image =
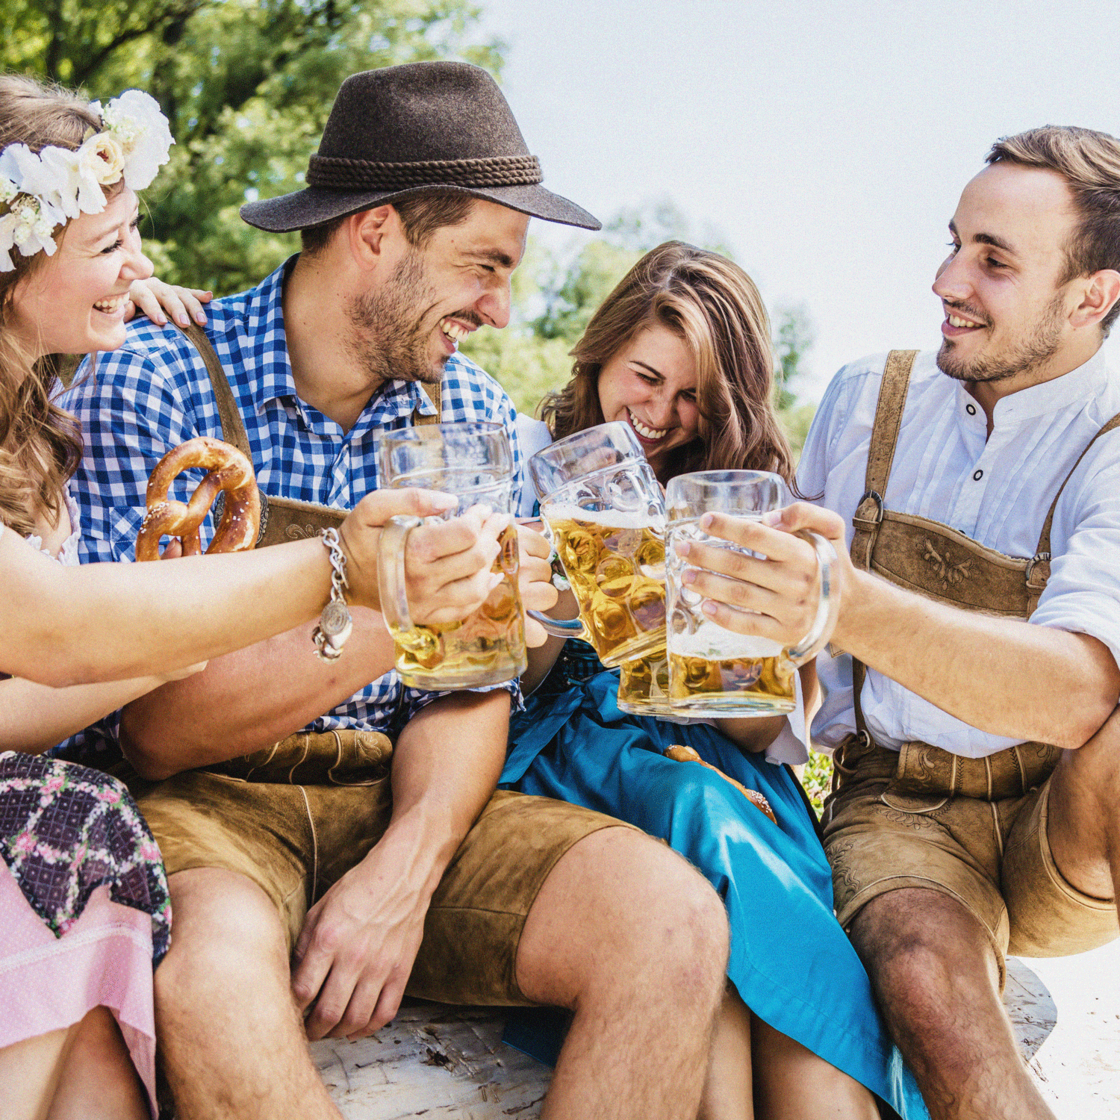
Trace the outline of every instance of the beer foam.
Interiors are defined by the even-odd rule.
[[[742,635],[726,629],[713,622],[709,621],[701,624],[696,631],[690,634],[670,633],[668,639],[670,653],[686,657],[692,657],[713,661],[717,660],[760,659],[780,655],[783,651],[782,645],[774,640],[754,635]]]
[[[650,517],[649,512],[624,512],[612,509],[596,510],[588,510],[571,503],[546,504],[542,511],[543,516],[552,524],[568,520],[614,529],[647,529],[659,536],[663,534],[664,526],[660,519]]]

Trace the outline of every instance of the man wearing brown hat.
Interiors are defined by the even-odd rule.
[[[205,673],[128,708],[109,732],[146,780],[135,786],[168,864],[175,917],[174,946],[157,974],[157,1016],[165,1065],[180,1117],[336,1117],[307,1051],[306,1038],[365,1036],[391,1020],[404,992],[465,1003],[561,1005],[575,1012],[544,1111],[548,1116],[678,1118],[696,1114],[727,952],[726,922],[720,900],[683,860],[634,829],[565,803],[493,791],[504,758],[510,695],[505,688],[435,695],[404,688],[392,669],[392,644],[379,614],[357,612],[341,658],[316,660],[309,627],[212,663]],[[254,289],[212,304],[204,337],[143,324],[70,400],[89,433],[80,477],[88,559],[127,559],[143,509],[147,473],[166,450],[198,434],[225,438],[249,452],[269,508],[265,541],[317,530],[377,485],[377,433],[427,420],[499,420],[514,434],[512,405],[495,382],[457,353],[457,341],[480,326],[504,327],[509,317],[510,275],[522,257],[529,215],[591,229],[599,225],[586,211],[540,187],[540,172],[492,78],[474,66],[425,62],[355,75],[340,90],[303,192],[243,207],[245,220],[266,230],[303,230],[303,252]],[[526,536],[527,565],[545,578],[539,540]]]

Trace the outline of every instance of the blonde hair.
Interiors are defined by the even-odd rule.
[[[0,519],[24,536],[34,531],[39,517],[57,521],[65,483],[73,473],[81,457],[81,437],[76,421],[51,400],[57,381],[57,362],[52,356],[35,362],[13,332],[14,295],[19,285],[44,264],[44,252],[25,257],[13,250],[14,270],[0,274]],[[77,150],[89,128],[99,129],[102,123],[89,109],[87,100],[61,87],[45,85],[25,77],[0,74],[0,150],[15,142],[24,144],[36,153],[49,145]],[[55,239],[61,241],[66,227],[62,227]]]
[[[603,421],[597,388],[599,375],[606,362],[642,329],[659,323],[685,341],[697,364],[698,437],[674,451],[661,481],[688,471],[715,469],[756,469],[777,472],[793,487],[794,457],[774,411],[774,360],[768,316],[755,284],[741,268],[721,255],[672,240],[647,253],[610,293],[571,352],[575,360],[572,378],[561,392],[546,397],[539,412],[557,439]]]
[[[1071,191],[1081,221],[1066,249],[1067,269],[1061,283],[1105,269],[1120,270],[1120,141],[1106,133],[1073,126],[1046,126],[997,140],[986,157],[987,164],[1006,163],[1055,171],[1064,178]],[[1120,300],[1101,322],[1102,333],[1106,336],[1120,312]]]

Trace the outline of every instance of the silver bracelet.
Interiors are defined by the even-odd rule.
[[[324,607],[312,636],[317,658],[331,663],[340,657],[344,644],[352,632],[353,622],[343,593],[349,588],[346,574],[347,558],[341,546],[338,530],[332,527],[321,531],[321,538],[329,553],[329,559],[332,570],[330,599]]]

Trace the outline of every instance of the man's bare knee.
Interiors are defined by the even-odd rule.
[[[262,997],[259,987],[262,974],[287,977],[287,946],[279,915],[261,888],[244,877],[223,870],[203,868],[176,873],[169,880],[175,923],[172,947],[155,976],[158,1009],[162,1015],[179,1011],[193,1016],[204,997],[216,1013],[223,1007],[237,1008],[240,992],[257,999]]]
[[[881,895],[867,904],[852,923],[851,940],[866,966],[889,1019],[929,1029],[939,1022],[953,1020],[977,998],[998,996],[998,963],[986,933],[979,921],[954,899],[938,891],[908,888]]]
[[[586,837],[566,853],[545,882],[528,917],[518,953],[518,981],[530,997],[571,1006],[600,985],[622,991],[639,976],[657,972],[660,984],[686,998],[690,990],[703,1000],[714,999],[723,986],[729,940],[726,912],[714,890],[686,861],[664,845],[636,831],[612,827]]]

